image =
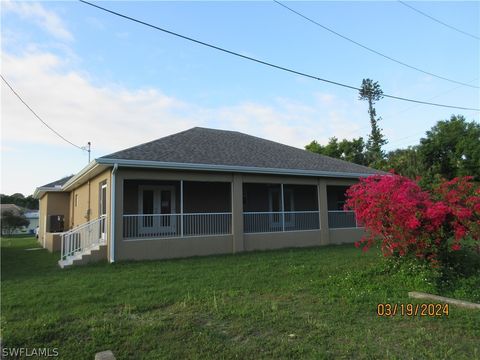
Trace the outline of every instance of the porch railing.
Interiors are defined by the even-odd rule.
[[[354,211],[330,210],[328,212],[328,218],[329,228],[333,229],[342,228],[355,228],[360,227],[357,222]]]
[[[232,213],[185,213],[183,214],[139,214],[123,215],[123,237],[126,239],[149,238],[162,238],[192,236],[219,235],[232,234]]]
[[[96,246],[106,244],[106,215],[99,218],[88,222],[61,234],[61,260],[66,260],[69,258],[82,253]]]
[[[244,226],[244,233],[260,233],[273,232],[294,231],[311,230],[320,229],[319,211],[290,211],[286,212],[243,212]]]

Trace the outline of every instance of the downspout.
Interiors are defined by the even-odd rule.
[[[110,263],[113,263],[115,260],[115,218],[116,200],[115,196],[116,190],[116,172],[119,164],[115,163],[112,170],[111,183],[111,213],[110,220],[111,224],[110,239]]]

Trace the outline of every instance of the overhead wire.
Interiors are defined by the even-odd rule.
[[[328,83],[353,90],[360,91],[358,87],[323,78],[287,67],[282,66],[235,52],[191,37],[184,35],[175,32],[129,16],[83,0],[78,0],[82,3],[119,17],[123,18],[165,33],[192,42],[241,58],[267,66],[273,68],[308,78]],[[467,110],[480,111],[480,108],[474,108],[443,104],[435,103],[391,95],[384,93],[383,97],[388,98],[432,106],[458,109],[463,110]]]
[[[416,12],[440,24],[446,27],[458,32],[475,39],[480,41],[480,37],[470,33],[462,30],[446,23],[422,11],[410,5],[403,1],[398,0],[398,2]]]
[[[56,135],[63,140],[73,146],[79,149],[84,151],[88,151],[88,149],[84,147],[77,145],[66,138],[64,136],[54,129],[37,114],[32,108],[18,93],[9,82],[5,79],[3,75],[0,74],[0,77],[12,92],[25,106],[40,122]]]
[[[366,50],[391,61],[396,63],[427,75],[435,77],[442,80],[462,85],[463,86],[475,88],[480,88],[480,87],[463,82],[452,79],[439,75],[433,73],[408,64],[402,61],[396,59],[381,52],[371,48],[356,41],[346,36],[341,34],[334,30],[320,23],[292,8],[277,0],[272,0],[277,4],[281,6],[289,11],[314,24],[335,35],[360,47]]]

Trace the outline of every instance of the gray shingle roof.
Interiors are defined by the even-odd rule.
[[[363,166],[340,160],[317,154],[279,143],[234,131],[228,131],[196,127],[191,129],[107,155],[99,159],[116,159],[181,163],[215,165],[237,166],[280,169],[303,170],[333,172],[368,174],[379,173],[376,170]]]
[[[59,187],[63,185],[70,179],[75,175],[71,175],[47,184],[42,186],[43,187],[47,188],[48,187]]]

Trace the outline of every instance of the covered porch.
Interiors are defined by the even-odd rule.
[[[232,234],[232,203],[231,182],[188,181],[180,180],[175,181],[161,180],[125,180],[124,185],[123,208],[123,239],[164,238]]]
[[[233,181],[149,180],[126,179],[123,184],[122,219],[122,236],[125,240],[222,235],[233,235]],[[339,229],[358,228],[353,211],[344,211],[345,195],[348,186],[330,185],[326,186],[326,204],[321,204],[319,194],[319,186],[311,184],[274,183],[262,182],[241,182],[241,209],[242,233],[247,234],[308,231],[321,230],[321,205],[328,211],[328,224],[323,225],[327,229]]]
[[[277,248],[314,246],[357,241],[362,232],[350,225],[352,213],[348,214],[339,209],[341,200],[336,200],[336,207],[328,206],[356,181],[288,176],[205,172],[201,173],[192,172],[122,169],[117,172],[114,204],[115,212],[114,253],[115,259],[160,259],[230,253]],[[343,190],[329,188],[342,184]]]

